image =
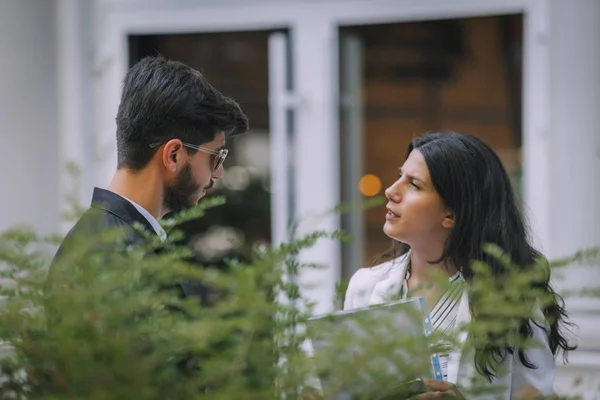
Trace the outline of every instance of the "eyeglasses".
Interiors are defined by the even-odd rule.
[[[209,154],[213,156],[212,163],[212,172],[217,172],[222,166],[228,154],[228,149],[221,149],[218,151],[195,145],[189,143],[183,142],[183,146],[192,149],[203,152]],[[154,148],[163,144],[161,143],[154,143],[150,144],[150,148]]]

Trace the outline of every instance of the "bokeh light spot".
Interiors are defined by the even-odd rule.
[[[359,182],[359,190],[361,194],[365,196],[370,197],[377,195],[381,191],[382,185],[381,180],[376,175],[370,174],[366,174],[362,176]]]

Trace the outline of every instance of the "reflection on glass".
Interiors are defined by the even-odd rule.
[[[397,178],[397,168],[403,164],[405,149],[413,137],[427,132],[452,130],[477,136],[490,145],[501,157],[519,194],[521,171],[521,120],[522,30],[523,22],[522,15],[501,16],[344,27],[340,28],[340,112],[342,171],[341,191],[344,202],[382,193]],[[371,264],[374,258],[390,246],[390,241],[382,232],[385,211],[383,205],[358,215],[343,217],[343,226],[358,238],[354,243],[346,246],[343,256],[343,278],[348,278],[354,270]],[[364,192],[365,176],[375,177],[382,182],[381,190]]]
[[[248,246],[270,242],[269,150],[268,67],[268,39],[270,32],[264,31],[247,32],[130,36],[130,64],[147,55],[161,54],[168,58],[180,61],[200,71],[220,91],[238,101],[249,119],[251,130],[245,135],[229,139],[227,146],[230,151],[224,166],[225,176],[215,184],[215,188],[209,196],[225,195],[228,201],[225,205],[212,209],[204,218],[182,227],[197,254],[198,261],[216,263],[228,257],[243,257]],[[240,242],[246,246],[239,247]]]

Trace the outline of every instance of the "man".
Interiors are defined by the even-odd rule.
[[[107,190],[95,187],[90,208],[69,232],[60,247],[50,268],[48,278],[51,288],[61,284],[57,269],[64,270],[66,262],[59,262],[74,244],[77,237],[94,235],[100,231],[116,228],[123,231],[126,244],[141,244],[147,238],[136,229],[134,225],[140,225],[164,239],[166,235],[157,220],[169,212],[175,212],[195,206],[213,185],[214,180],[223,176],[223,163],[227,155],[225,147],[227,136],[244,133],[248,128],[248,121],[238,104],[212,87],[199,72],[179,62],[168,60],[162,57],[147,57],[132,67],[126,75],[117,116],[117,170]],[[197,285],[182,284],[181,290],[185,296],[198,295],[194,291]]]

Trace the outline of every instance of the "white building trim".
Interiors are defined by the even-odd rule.
[[[347,25],[484,16],[514,13],[524,13],[523,131],[524,200],[536,245],[550,258],[566,255],[582,247],[600,242],[600,185],[593,180],[600,175],[600,137],[597,133],[600,115],[595,109],[600,102],[600,49],[594,41],[599,36],[598,0],[577,0],[577,6],[560,0],[325,0],[321,1],[283,0],[197,0],[94,0],[97,27],[93,61],[94,81],[94,139],[95,160],[93,184],[106,185],[116,166],[115,119],[122,79],[128,66],[127,38],[128,34],[237,31],[286,28],[290,31],[297,105],[295,156],[296,177],[294,190],[296,214],[300,219],[309,217],[302,229],[306,231],[314,228],[336,229],[341,225],[337,216],[319,219],[320,224],[309,218],[330,210],[340,200],[339,186],[340,182],[338,128],[338,26]],[[327,268],[303,277],[303,282],[319,283],[308,292],[317,303],[317,311],[331,310],[335,285],[340,275],[340,246],[332,242],[324,242],[303,254],[303,260],[326,264]],[[588,362],[600,348],[600,342],[594,333],[600,328],[597,302],[570,300],[568,304],[579,323],[590,316],[595,323],[582,322],[582,339],[586,349],[571,358],[571,365],[560,371],[587,371],[597,366]],[[599,278],[588,268],[583,276],[571,270],[566,280],[571,288]],[[76,98],[75,88],[69,97],[60,101],[64,108]],[[71,122],[68,137],[72,136],[81,122]],[[81,55],[71,53],[72,62],[78,65]],[[593,310],[591,314],[582,310],[587,307]]]

